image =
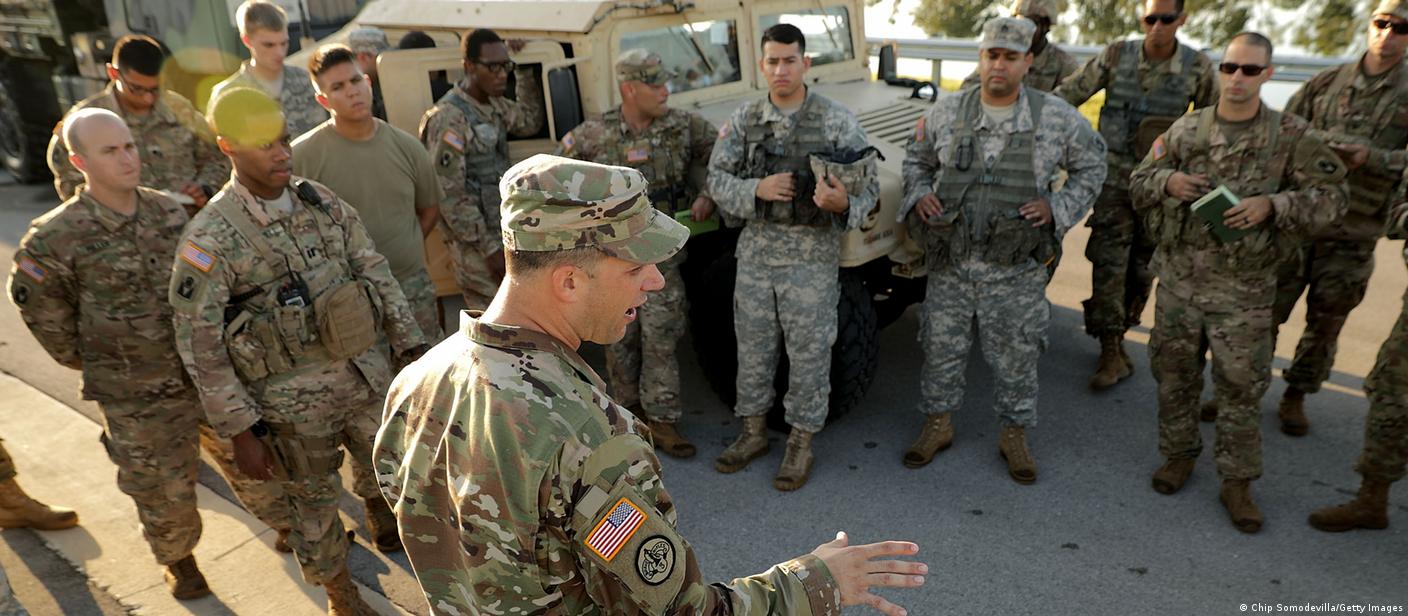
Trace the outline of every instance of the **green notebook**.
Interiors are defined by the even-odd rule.
[[[709,218],[702,222],[693,222],[691,210],[686,209],[675,213],[674,218],[689,229],[691,237],[701,234],[719,229],[719,217],[716,215]]]
[[[1235,242],[1248,234],[1249,230],[1232,229],[1227,226],[1223,217],[1226,211],[1235,207],[1240,203],[1240,198],[1233,194],[1225,185],[1221,185],[1192,204],[1193,213],[1202,219],[1206,228],[1225,243]]]

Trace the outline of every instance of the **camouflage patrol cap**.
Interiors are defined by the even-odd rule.
[[[1380,0],[1373,12],[1374,15],[1387,14],[1408,20],[1408,0]]]
[[[1026,17],[1044,17],[1051,21],[1064,10],[1063,3],[1059,0],[1016,0],[1012,7],[1012,15]]]
[[[664,67],[659,55],[646,49],[638,48],[622,52],[615,65],[616,74],[620,82],[633,81],[640,81],[649,85],[663,85],[675,75]]]
[[[1032,39],[1036,31],[1035,23],[1024,17],[998,17],[990,20],[984,25],[980,46],[980,51],[995,48],[1007,49],[1023,53],[1027,53],[1030,49]]]
[[[503,243],[506,249],[533,252],[558,251],[593,246],[612,256],[636,263],[658,263],[677,253],[689,237],[688,229],[652,206],[646,194],[647,183],[642,174],[632,168],[609,166],[539,153],[507,170],[500,183]]]
[[[209,105],[208,121],[215,134],[242,146],[261,147],[276,140],[285,132],[285,118],[278,103],[261,90],[245,87],[239,87],[222,92],[220,96]]]
[[[358,28],[349,33],[346,43],[355,53],[366,53],[379,54],[390,48],[389,41],[384,31],[379,28],[367,26]]]

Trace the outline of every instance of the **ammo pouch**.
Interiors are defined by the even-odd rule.
[[[359,279],[343,283],[319,296],[314,302],[313,310],[316,315],[319,337],[333,361],[353,358],[363,353],[375,343],[379,335],[380,307],[373,297],[379,298],[366,282]]]
[[[1010,266],[1024,264],[1030,259],[1044,266],[1055,256],[1059,247],[1049,227],[1034,227],[1014,209],[1006,216],[1000,215],[995,217],[989,232],[987,244],[983,249],[983,261],[993,264]]]
[[[337,473],[343,461],[342,434],[336,434],[315,436],[298,434],[297,424],[273,423],[265,421],[270,433],[260,439],[269,449],[272,455],[272,469],[275,479],[283,481],[297,481]]]
[[[1135,132],[1134,143],[1136,160],[1143,160],[1158,137],[1167,131],[1178,118],[1170,116],[1148,116],[1141,120]]]
[[[237,373],[243,382],[250,383],[260,381],[274,375],[293,369],[293,362],[287,350],[274,319],[243,310],[225,328],[225,336],[228,355]]]

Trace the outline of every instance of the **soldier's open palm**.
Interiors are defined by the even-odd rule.
[[[869,591],[875,587],[918,587],[924,584],[927,565],[917,562],[897,560],[877,560],[885,557],[912,556],[918,553],[918,544],[900,541],[887,541],[851,547],[846,532],[838,532],[835,540],[821,545],[812,552],[826,564],[837,584],[843,605],[868,605],[889,616],[903,616],[907,613],[905,609]]]

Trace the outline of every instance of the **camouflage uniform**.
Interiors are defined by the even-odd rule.
[[[433,613],[676,614],[840,614],[839,592],[826,566],[811,555],[776,566],[763,574],[712,586],[703,581],[693,548],[676,530],[677,515],[643,424],[606,394],[606,385],[573,348],[541,332],[489,322],[467,312],[457,333],[400,374],[389,398],[375,452],[379,478],[398,515],[404,543]],[[512,250],[547,251],[594,245],[619,258],[647,264],[662,261],[683,245],[688,233],[644,200],[645,179],[637,172],[537,156],[509,170],[505,183],[504,235]],[[595,229],[603,223],[627,230],[627,237],[605,236]]]
[[[985,358],[992,364],[997,382],[996,411],[1005,424],[1036,425],[1038,359],[1043,349],[1050,310],[1044,291],[1047,278],[1045,266],[1068,229],[1085,216],[1105,177],[1105,145],[1080,114],[1058,98],[1023,85],[1012,118],[1000,123],[981,111],[977,87],[943,98],[920,120],[903,165],[905,196],[900,217],[909,216],[914,235],[925,243],[928,278],[919,338],[925,352],[921,384],[921,413],[936,415],[960,409],[964,397],[966,368],[975,317]],[[1053,225],[1035,228],[1016,209],[1037,197],[1050,201]],[[944,206],[944,215],[925,225],[918,213],[908,214],[921,198],[933,192]],[[978,172],[995,175],[999,181],[989,188],[975,183]],[[1060,191],[1050,190],[1063,169],[1070,175]],[[969,139],[977,139],[977,162]]]
[[[652,204],[666,214],[689,210],[696,196],[706,193],[707,168],[717,130],[699,114],[670,108],[665,116],[654,120],[642,133],[636,134],[625,121],[619,108],[585,122],[564,136],[556,154],[608,165],[633,167],[642,173],[651,187],[648,194]],[[677,422],[681,416],[679,363],[675,355],[677,343],[687,326],[685,287],[678,268],[687,256],[683,248],[676,255],[658,265],[666,286],[639,309],[638,320],[631,323],[623,340],[607,347],[607,367],[614,400],[629,408],[639,405],[652,421]],[[629,78],[651,84],[663,84],[670,77],[656,62],[648,74],[632,73]]]
[[[1336,155],[1296,116],[1275,112],[1263,104],[1259,113],[1241,133],[1229,137],[1212,106],[1181,118],[1155,143],[1150,154],[1132,175],[1131,188],[1135,204],[1158,242],[1155,269],[1159,279],[1156,320],[1148,348],[1154,375],[1159,384],[1159,449],[1167,459],[1196,458],[1202,447],[1197,422],[1205,343],[1213,355],[1213,380],[1218,401],[1216,459],[1223,480],[1252,480],[1262,474],[1258,403],[1268,386],[1272,355],[1272,313],[1276,266],[1299,238],[1325,227],[1342,215],[1346,207],[1345,168]],[[1262,194],[1272,199],[1272,217],[1240,239],[1226,244],[1207,230],[1188,204],[1166,194],[1165,187],[1173,172],[1205,173],[1241,198]]]
[[[1371,403],[1365,424],[1365,444],[1356,469],[1366,480],[1395,482],[1403,478],[1408,460],[1408,292],[1405,293],[1403,310],[1389,336],[1382,345],[1374,367],[1364,382],[1365,391]],[[1396,206],[1389,228],[1389,236],[1395,239],[1408,238],[1408,203]],[[1408,264],[1408,248],[1404,250],[1405,264]]]
[[[301,68],[286,65],[283,67],[282,88],[277,97],[264,90],[263,82],[253,74],[248,61],[244,61],[237,72],[213,87],[209,101],[213,104],[224,91],[241,87],[255,88],[277,99],[286,119],[288,132],[291,139],[297,138],[330,118],[329,113],[316,101],[316,92],[308,72]]]
[[[245,506],[273,528],[286,529],[292,522],[277,485],[242,478],[234,467],[232,447],[204,423],[199,403],[181,365],[170,325],[172,311],[161,292],[168,286],[171,274],[168,261],[189,218],[180,206],[157,191],[139,187],[136,214],[129,218],[100,204],[85,191],[36,220],[20,246],[10,278],[10,295],[27,326],[48,353],[60,364],[83,372],[83,398],[97,401],[104,418],[103,444],[118,470],[118,487],[134,499],[145,536],[159,564],[170,565],[190,555],[202,530],[195,494],[200,448],[211,455]]]
[[[1286,259],[1278,273],[1278,288],[1273,317],[1278,325],[1285,322],[1301,294],[1306,291],[1306,326],[1290,367],[1282,373],[1288,385],[1303,392],[1316,393],[1331,371],[1339,335],[1350,312],[1363,300],[1374,265],[1374,248],[1382,232],[1393,189],[1408,160],[1408,74],[1401,61],[1385,74],[1372,79],[1364,75],[1358,61],[1323,71],[1304,85],[1289,101],[1285,110],[1305,118],[1323,141],[1353,143],[1371,146],[1367,162],[1347,176],[1351,194],[1349,209],[1344,218],[1301,244],[1298,259]]]
[[[226,181],[230,172],[228,161],[219,151],[205,118],[188,101],[175,92],[163,91],[152,109],[145,115],[127,114],[118,102],[114,84],[110,83],[105,90],[74,105],[68,113],[87,108],[101,108],[110,110],[122,117],[132,133],[142,160],[141,185],[175,193],[185,183],[193,182],[207,189],[209,195]],[[62,200],[70,199],[84,182],[83,175],[68,161],[69,153],[63,142],[61,122],[50,141],[48,151],[49,167],[55,178],[55,188]]]
[[[1149,265],[1156,241],[1146,235],[1131,205],[1129,176],[1144,154],[1137,151],[1135,137],[1142,119],[1150,117],[1174,118],[1183,114],[1190,102],[1196,109],[1216,103],[1218,89],[1212,61],[1206,55],[1180,43],[1174,56],[1158,62],[1145,59],[1142,39],[1112,43],[1098,56],[1087,62],[1077,74],[1061,83],[1054,93],[1076,107],[1104,88],[1107,96],[1098,127],[1108,146],[1108,170],[1103,189],[1086,224],[1092,229],[1085,253],[1092,264],[1092,296],[1083,302],[1086,333],[1094,337],[1123,335],[1130,326],[1138,323],[1154,279]],[[1112,95],[1115,90],[1125,93],[1123,102]]]
[[[736,339],[753,343],[739,345],[736,412],[740,417],[761,416],[773,406],[775,373],[783,339],[790,364],[788,389],[784,399],[788,424],[811,434],[823,428],[828,411],[831,349],[836,337],[836,310],[840,294],[838,275],[841,234],[859,226],[878,201],[879,183],[873,160],[866,165],[864,180],[848,188],[850,208],[842,215],[819,210],[812,202],[815,186],[807,155],[848,149],[858,151],[869,147],[864,131],[853,113],[832,100],[809,90],[799,110],[788,116],[764,97],[744,104],[722,125],[709,165],[709,191],[724,212],[747,221],[737,246],[738,266],[734,297]],[[796,193],[793,202],[766,202],[754,196],[762,178],[785,171],[793,171]]]
[[[470,95],[468,78],[462,80],[424,115],[420,123],[419,137],[429,150],[444,192],[440,209],[442,229],[446,238],[457,283],[469,309],[484,309],[497,291],[498,283],[492,279],[485,263],[488,257],[503,249],[498,235],[499,213],[498,181],[509,165],[508,136],[533,136],[543,127],[542,94],[536,79],[527,68],[516,71],[516,100],[498,96],[480,104]]]
[[[3,439],[0,439],[0,482],[15,478],[17,474],[16,468],[13,459],[8,453],[3,444]]]
[[[318,318],[306,307],[319,305],[319,298],[352,280],[380,306],[381,323],[397,354],[423,344],[423,337],[383,256],[377,253],[355,210],[324,187],[313,182],[324,207],[307,204],[293,194],[291,214],[268,207],[234,179],[191,221],[178,249],[168,297],[175,308],[176,345],[197,389],[211,424],[220,435],[230,437],[261,423],[269,428],[276,457],[282,456],[287,478],[280,481],[295,522],[288,542],[300,559],[305,580],[322,585],[344,569],[348,544],[337,509],[339,445],[345,439],[349,454],[368,461],[382,392],[389,386],[390,374],[385,351],[372,347],[349,360],[337,357],[319,332]],[[297,289],[288,280],[291,266],[306,285],[302,306],[276,299]],[[354,491],[363,498],[375,497],[375,479],[363,464]],[[257,233],[269,247],[265,250],[246,239]],[[277,263],[263,255],[267,249],[282,257]]]

